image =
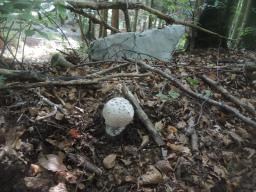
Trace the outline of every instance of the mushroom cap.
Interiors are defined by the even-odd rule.
[[[105,120],[107,134],[112,135],[110,136],[115,136],[121,133],[125,128],[133,119],[134,115],[134,111],[133,107],[128,100],[122,97],[115,97],[107,102],[104,106],[103,111],[102,113]]]

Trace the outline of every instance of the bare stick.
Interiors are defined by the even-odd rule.
[[[166,144],[165,143],[159,134],[156,130],[154,126],[147,115],[142,108],[137,100],[132,93],[125,84],[123,84],[122,89],[123,94],[127,97],[127,99],[131,101],[135,107],[136,109],[137,114],[139,118],[146,127],[146,128],[149,132],[158,146],[162,146]]]
[[[213,87],[221,93],[227,98],[234,103],[240,107],[244,108],[245,109],[249,112],[253,114],[254,116],[256,113],[255,109],[252,104],[248,105],[245,103],[241,101],[242,100],[230,94],[225,88],[218,84],[219,83],[209,78],[205,75],[203,75],[199,77],[208,84]]]
[[[60,81],[62,80],[56,81],[49,81],[33,83],[26,83],[28,84],[20,83],[16,83],[5,85],[0,87],[0,90],[9,89],[25,89],[38,87],[57,86],[61,86],[80,85],[92,85],[100,83],[102,81],[106,81],[114,78],[123,77],[144,77],[150,75],[150,73],[139,74],[135,73],[117,73],[119,74],[110,75],[103,77],[90,80],[86,79],[73,80],[67,81]]]
[[[193,91],[187,88],[178,80],[169,74],[166,73],[161,70],[158,69],[150,66],[141,61],[136,61],[129,59],[125,59],[131,62],[135,62],[143,68],[161,75],[163,77],[169,80],[177,87],[184,92],[193,97],[197,99],[203,100],[209,104],[219,107],[231,113],[238,118],[244,122],[252,127],[256,128],[256,122],[250,118],[245,116],[238,111],[237,109],[232,107],[228,105],[223,102],[219,102],[204,96]]]
[[[96,61],[92,62],[82,63],[78,65],[73,66],[72,68],[83,67],[83,66],[94,65],[98,64],[113,63],[127,63],[127,61],[120,61],[110,60],[107,60],[103,61]]]
[[[125,64],[121,64],[117,66],[111,67],[101,71],[97,72],[96,72],[92,74],[87,75],[87,79],[89,77],[94,77],[108,73],[121,68],[124,67],[128,66],[130,63],[123,63]]]
[[[33,90],[34,93],[37,94],[38,97],[44,102],[55,109],[56,109],[56,113],[57,111],[58,110],[63,113],[65,114],[65,112],[62,106],[54,103],[42,95],[39,90]],[[55,112],[54,116],[56,114]]]
[[[70,160],[79,167],[82,167],[89,171],[93,172],[100,176],[101,175],[103,174],[103,171],[94,164],[87,160],[88,159],[84,156],[83,156],[76,154],[68,153],[67,156],[69,160]]]

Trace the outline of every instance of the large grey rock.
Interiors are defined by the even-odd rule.
[[[171,58],[171,53],[175,48],[180,39],[185,33],[185,27],[180,25],[171,25],[173,26],[168,26],[162,29],[154,29],[148,30],[144,32],[133,32],[119,33],[103,38],[96,40],[91,44],[89,53],[91,60],[109,60],[120,59],[123,57],[134,59],[157,59],[165,61],[169,61]]]

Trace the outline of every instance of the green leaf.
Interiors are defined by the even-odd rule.
[[[186,80],[190,85],[191,86],[195,88],[199,86],[199,80],[195,78],[187,77]]]
[[[165,101],[169,100],[169,97],[166,95],[162,93],[158,93],[156,96],[160,98],[161,101]]]
[[[208,98],[210,98],[212,95],[212,91],[210,90],[204,90],[203,93],[204,96]]]
[[[175,100],[176,99],[180,97],[180,94],[178,92],[171,90],[170,92],[169,90],[168,96],[173,99]]]

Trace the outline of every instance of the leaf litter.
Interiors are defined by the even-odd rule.
[[[45,103],[30,90],[24,90],[12,91],[0,94],[0,168],[0,183],[3,192],[14,188],[21,191],[135,191],[252,191],[256,189],[256,179],[255,131],[251,128],[227,112],[210,105],[203,101],[193,99],[158,75],[153,74],[142,78],[117,78],[106,81],[99,85],[44,88],[40,88],[40,94],[63,108],[62,112],[58,110],[54,115],[42,119],[54,109]],[[216,66],[218,50],[211,49],[192,53],[183,53],[175,54],[174,60],[169,63],[158,62],[150,63],[173,75],[183,83],[187,88],[219,101],[228,102],[231,106],[237,107],[221,94],[207,85],[197,75],[204,74],[218,82],[232,94],[240,98],[255,108],[256,104],[255,97],[256,93],[255,86],[251,84],[241,71],[234,73],[230,67],[239,61],[249,61],[246,52],[224,51],[219,54],[218,64]],[[115,96],[122,96],[120,85],[123,81],[127,84],[154,125],[166,144],[162,149],[156,145],[140,120],[135,116],[133,123],[127,126],[123,134],[115,138],[108,137],[104,131],[104,121],[101,114],[104,103]],[[75,68],[65,72],[51,70],[53,74],[77,75],[86,77],[90,73],[118,65],[114,62],[87,66],[83,68]],[[117,72],[133,72],[137,67],[132,64],[124,68],[120,68]],[[192,141],[197,143],[198,150],[193,150]],[[27,104],[16,107],[17,103],[22,101]],[[162,151],[166,151],[167,155],[163,155]],[[250,115],[242,109],[245,114]]]

